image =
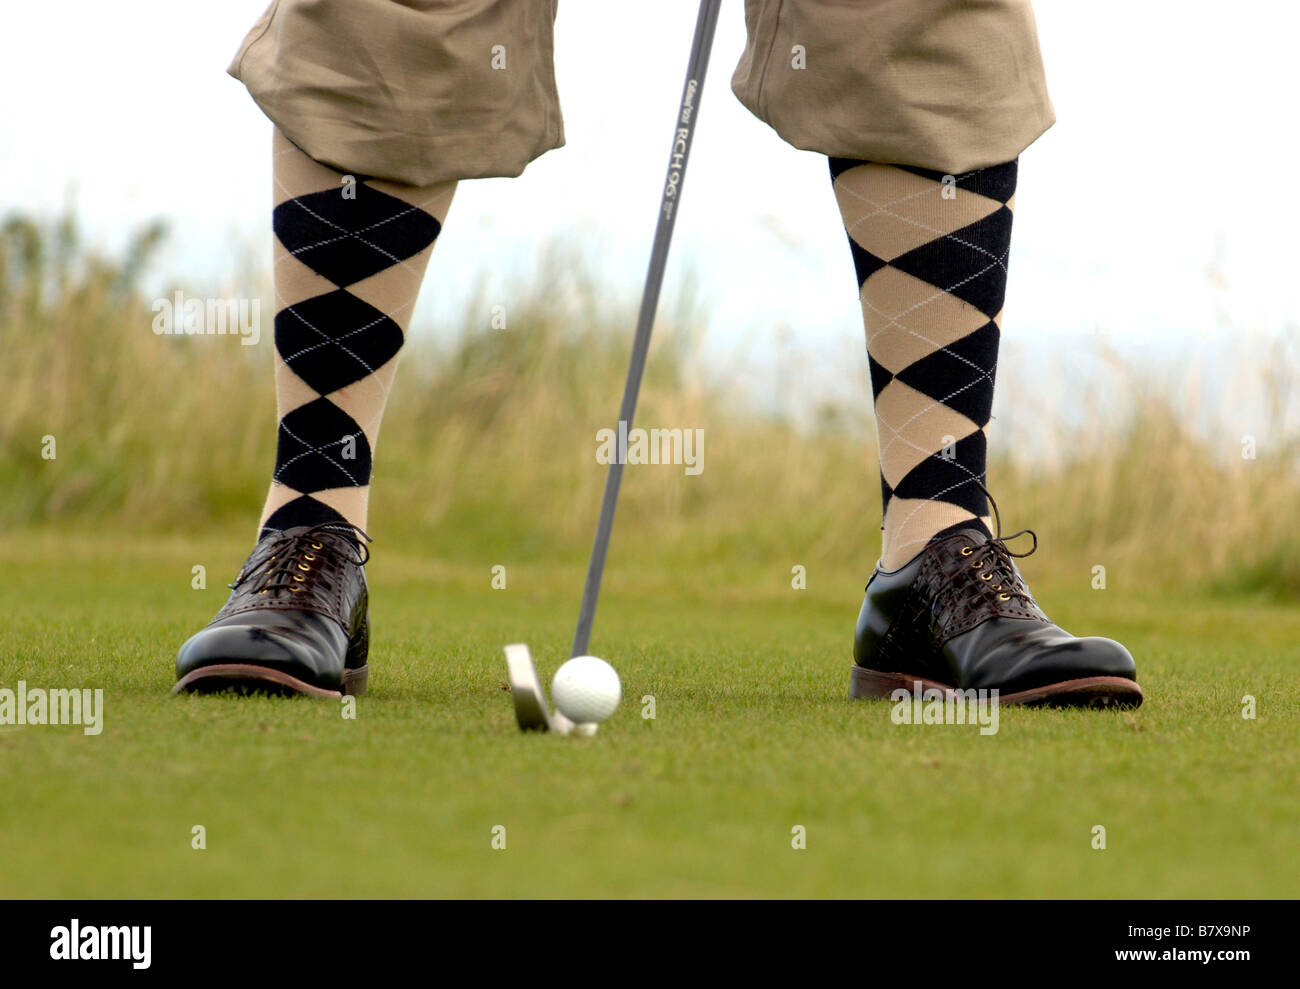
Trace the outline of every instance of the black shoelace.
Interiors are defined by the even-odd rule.
[[[265,564],[252,573],[241,573],[229,587],[236,590],[247,578],[256,578],[258,582],[249,589],[251,593],[273,593],[278,592],[301,593],[321,579],[326,570],[332,570],[344,553],[338,540],[319,538],[320,534],[328,532],[345,538],[347,547],[356,552],[351,562],[364,566],[370,555],[367,543],[373,540],[363,531],[337,522],[324,522],[292,535],[282,534],[272,543]]]
[[[1020,577],[1013,560],[1030,556],[1038,549],[1037,534],[1031,529],[1026,528],[1003,537],[1000,514],[996,501],[985,485],[977,479],[972,479],[985,495],[991,507],[995,522],[995,534],[984,543],[977,546],[964,546],[959,554],[969,559],[969,566],[977,572],[977,579],[991,585],[991,590],[997,594],[1000,601],[1008,601],[1013,597],[1020,597],[1032,603],[1033,599]],[[1034,540],[1028,552],[1019,553],[1010,549],[1008,542],[1026,534]],[[952,538],[965,538],[956,533]]]

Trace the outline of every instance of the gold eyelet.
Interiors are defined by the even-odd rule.
[[[258,592],[260,594],[264,594],[268,593],[268,589],[263,589]]]
[[[296,585],[290,584],[289,588],[292,593],[296,593],[301,592],[302,588]]]
[[[972,547],[966,546],[961,549],[961,554],[963,557],[970,556],[973,551]]]
[[[980,579],[984,581],[989,581],[993,579],[993,573],[991,572],[980,575]]]
[[[977,570],[982,569],[984,562],[983,560],[977,562],[972,564],[972,568]]]
[[[1010,600],[1010,596],[1004,593],[999,595],[999,599],[1005,601]]]
[[[294,574],[291,578],[296,582],[304,582],[305,578],[301,577],[300,575]]]
[[[304,554],[304,560],[311,561],[315,561],[316,557],[312,554]]]
[[[304,572],[310,572],[310,567],[307,566],[301,563],[298,564],[298,569]]]
[[[323,548],[323,545],[319,543],[314,542],[310,544],[312,548],[318,550]]]

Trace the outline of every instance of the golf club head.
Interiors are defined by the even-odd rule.
[[[545,691],[540,682],[527,644],[518,643],[505,646],[505,652],[508,675],[517,723],[522,731],[550,731],[566,735],[573,730],[573,723],[558,713],[551,715]]]

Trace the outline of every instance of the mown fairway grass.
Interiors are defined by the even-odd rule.
[[[519,735],[503,685],[502,644],[528,640],[547,680],[566,651],[583,574],[580,562],[510,564],[506,591],[492,591],[487,563],[423,556],[415,544],[375,546],[371,692],[348,722],[330,701],[170,697],[174,648],[214,613],[245,550],[246,532],[227,529],[205,541],[64,528],[9,532],[0,551],[0,686],[87,686],[105,689],[106,727],[97,738],[63,726],[0,729],[0,897],[588,896],[1143,897],[1297,897],[1300,854],[1300,607],[1257,600],[1038,583],[1038,597],[1062,625],[1123,638],[1137,655],[1148,704],[1133,714],[1003,709],[999,734],[981,738],[973,728],[893,726],[889,704],[845,700],[852,629],[864,573],[810,570],[808,591],[790,590],[788,567],[677,567],[671,558],[632,559],[615,548],[593,644],[624,676],[625,704],[594,740]],[[189,588],[194,563],[208,566],[208,590]],[[1258,698],[1258,719],[1240,717],[1244,694]],[[207,850],[191,850],[192,826],[206,827]],[[642,696],[654,695],[657,718],[640,718]],[[1091,848],[1093,826],[1106,826],[1107,849]],[[790,848],[795,825],[806,827],[807,850]],[[493,826],[505,825],[507,849],[492,850]]]

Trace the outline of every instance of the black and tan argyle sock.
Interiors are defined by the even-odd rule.
[[[987,426],[990,420],[1018,165],[1016,160],[955,176],[913,167],[831,158],[830,169],[857,271],[875,404],[883,497],[882,568],[895,570],[913,558],[934,535],[963,521],[989,526],[987,499],[975,481],[985,482]]]
[[[264,536],[268,531],[327,521],[343,522],[365,529],[373,453],[398,357],[428,260],[457,183],[419,188],[339,173],[311,159],[276,130],[274,147],[275,331],[279,425],[276,464],[261,523]]]

